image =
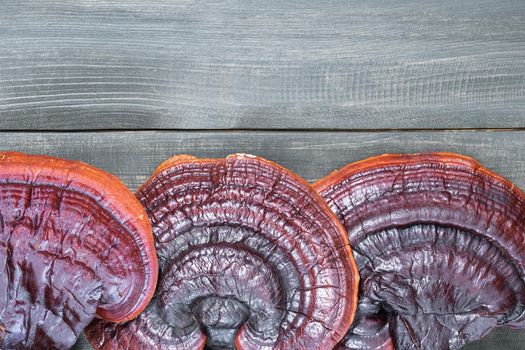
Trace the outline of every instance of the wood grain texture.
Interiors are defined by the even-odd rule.
[[[403,1],[250,1],[216,0],[212,1],[130,0],[29,1],[5,0],[0,6],[0,129],[127,129],[322,128],[339,129],[410,128],[496,128],[525,127],[525,5],[523,0]]]
[[[470,344],[462,348],[461,350],[523,350],[523,344],[525,341],[525,332],[523,331],[514,330],[507,328],[499,328],[492,331],[488,336],[481,340]],[[83,335],[72,350],[93,350]]]
[[[270,159],[294,171],[309,181],[314,181],[350,162],[385,153],[441,151],[456,152],[474,157],[487,167],[506,177],[525,190],[525,131],[442,131],[438,132],[422,131],[378,132],[266,132],[262,131],[210,132],[188,131],[175,132],[165,131],[136,131],[132,132],[0,132],[0,149],[45,154],[72,159],[77,159],[92,164],[118,176],[133,190],[138,188],[161,162],[175,154],[190,154],[200,157],[221,157],[237,152],[254,154]]]
[[[525,131],[402,131],[348,132],[335,129],[525,128],[525,0],[365,1],[259,1],[129,0],[27,1],[5,0],[0,3],[0,149],[47,154],[89,162],[121,177],[130,188],[136,189],[159,163],[173,154],[184,153],[218,158],[234,152],[249,152],[272,159],[313,182],[348,162],[387,152],[451,151],[468,154],[525,189]],[[523,350],[525,332],[502,328],[464,350]],[[269,131],[202,132],[189,129],[262,129],[313,129],[302,133]],[[104,129],[157,129],[161,131],[109,132],[87,132]],[[2,132],[8,130],[87,130],[82,132]],[[74,350],[91,349],[82,338]],[[178,133],[161,129],[181,129]],[[320,133],[314,129],[333,129]]]

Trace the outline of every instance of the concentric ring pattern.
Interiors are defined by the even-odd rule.
[[[205,347],[213,349],[233,348],[244,349],[327,349],[338,343],[351,324],[357,303],[358,274],[344,229],[324,202],[306,182],[287,170],[266,160],[249,155],[237,154],[223,159],[199,159],[188,156],[178,156],[164,162],[138,191],[137,196],[146,209],[152,223],[159,258],[160,274],[156,295],[145,312],[135,320],[121,325],[111,325],[102,321],[93,323],[86,334],[96,349],[200,349]]]

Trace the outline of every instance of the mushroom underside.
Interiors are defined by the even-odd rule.
[[[342,344],[348,349],[368,348],[388,349],[393,346],[397,349],[455,349],[480,338],[495,326],[513,323],[523,315],[525,301],[525,285],[518,269],[501,248],[475,234],[448,227],[425,224],[420,224],[402,228],[393,228],[370,235],[353,249],[357,263],[361,268],[361,293],[364,297],[360,300],[355,324]]]
[[[485,335],[494,327],[505,325],[516,327],[524,327],[525,294],[523,250],[525,239],[525,195],[511,183],[484,168],[472,159],[455,154],[420,154],[416,155],[384,155],[349,165],[313,185],[328,202],[347,230],[361,278],[359,304],[355,322],[336,349],[456,349]]]

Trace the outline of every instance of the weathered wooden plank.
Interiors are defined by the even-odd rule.
[[[131,189],[136,189],[163,160],[175,154],[191,154],[203,157],[221,157],[238,152],[250,153],[262,156],[282,164],[310,181],[314,181],[349,162],[384,153],[440,151],[458,152],[474,157],[488,167],[508,178],[525,190],[525,131],[446,131],[350,132],[276,132],[252,131],[209,132],[187,131],[176,132],[162,131],[135,131],[128,132],[0,132],[0,149],[9,149],[32,153],[43,153],[87,162],[119,176]]]
[[[192,132],[145,131],[137,132],[0,132],[0,148],[33,153],[44,153],[88,162],[121,177],[128,186],[135,189],[144,181],[159,163],[174,154],[185,153],[205,157],[222,157],[233,152],[248,152],[269,158],[291,169],[310,181],[316,180],[333,170],[342,166],[348,162],[387,152],[408,152],[441,151],[460,152],[474,157],[488,167],[508,178],[525,190],[525,131],[487,131],[483,132],[463,131],[415,132],[273,132]],[[525,332],[500,329],[483,341],[470,346],[468,350],[503,350],[522,349],[525,341]],[[90,349],[84,340],[80,340],[75,350],[85,350]]]
[[[494,330],[485,338],[483,340],[472,343],[462,348],[462,350],[523,350],[523,344],[525,340],[525,331],[514,330],[507,328],[499,328]],[[84,337],[79,339],[79,340],[73,350],[91,350],[92,348]]]
[[[245,1],[219,0],[202,2],[161,0],[77,1],[30,1],[6,0],[0,6],[0,129],[68,129],[169,128],[173,129],[258,128],[426,128],[525,127],[525,2],[521,0],[483,1],[473,0],[395,1]]]

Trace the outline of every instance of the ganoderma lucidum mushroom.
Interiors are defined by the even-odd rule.
[[[525,286],[524,282],[525,242],[525,194],[508,181],[486,169],[470,158],[455,154],[437,153],[409,155],[384,155],[351,164],[317,182],[314,186],[325,199],[347,229],[361,277],[359,304],[355,324],[336,349],[456,349],[485,335],[492,328],[501,325],[524,327]]]
[[[153,294],[156,283],[158,268],[151,229],[146,213],[134,196],[116,177],[83,163],[44,156],[29,155],[12,152],[0,152],[0,349],[69,349],[86,325],[96,316],[115,322],[131,320],[146,307]]]
[[[317,193],[302,179],[274,163],[254,156],[237,154],[223,159],[199,159],[189,156],[177,156],[163,163],[137,193],[151,220],[159,258],[160,274],[156,296],[145,311],[135,320],[120,326],[97,321],[88,328],[87,337],[96,349],[201,349],[205,347],[211,349],[328,349],[337,344],[351,324],[357,303],[358,274],[344,229]]]

